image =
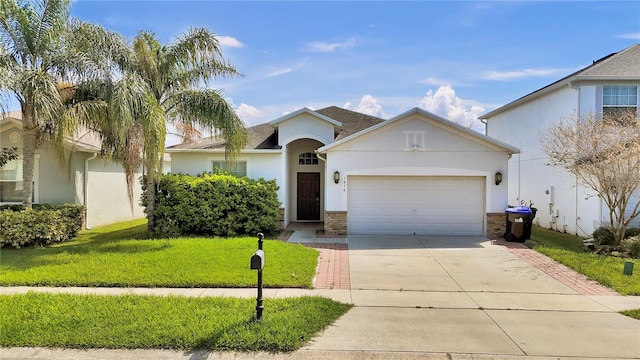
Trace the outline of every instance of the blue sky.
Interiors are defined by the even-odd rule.
[[[191,27],[206,27],[220,36],[224,54],[245,76],[239,78],[214,81],[212,86],[223,90],[248,126],[269,121],[305,106],[315,109],[335,105],[388,119],[417,106],[482,131],[476,117],[551,83],[600,58],[640,42],[640,1],[541,2],[375,1],[334,2],[320,1],[232,1],[100,1],[76,0],[71,11],[76,18],[101,24],[130,38],[140,29],[151,30],[167,43]]]

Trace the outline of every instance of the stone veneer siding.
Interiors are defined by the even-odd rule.
[[[277,231],[281,231],[285,229],[284,223],[285,221],[285,210],[284,208],[280,208],[279,211],[279,219],[277,220],[276,229]]]
[[[347,211],[324,211],[324,227],[325,235],[347,235]]]
[[[502,239],[506,231],[506,217],[505,213],[486,213],[487,221],[487,237],[493,240]]]

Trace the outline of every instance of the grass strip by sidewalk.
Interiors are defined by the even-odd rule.
[[[255,287],[257,280],[256,272],[249,269],[251,256],[257,248],[257,238],[202,238],[144,239],[146,233],[144,221],[131,221],[84,231],[74,240],[44,248],[0,249],[0,286],[95,286],[118,287]],[[282,287],[311,288],[319,254],[315,249],[268,239],[264,244],[266,256],[264,278],[264,287]]]
[[[640,307],[639,309],[635,309],[622,311],[620,313],[627,316],[640,320]]]
[[[532,236],[531,241],[527,241],[526,245],[560,263],[580,273],[597,282],[614,290],[623,295],[640,295],[640,260],[632,259],[625,259],[611,256],[597,255],[589,252],[585,252],[582,248],[582,238],[535,226],[532,229]],[[633,261],[635,270],[631,276],[623,275],[624,263],[627,261]]]
[[[542,246],[536,246],[535,250],[574,270],[603,285],[613,289],[622,295],[640,295],[640,271],[634,271],[632,275],[623,275],[624,265],[625,261],[633,261],[635,269],[640,269],[640,261],[607,256],[598,255],[590,253],[578,253],[565,249]]]
[[[215,350],[286,352],[298,349],[349,310],[352,306],[321,297],[304,297],[280,299],[265,299],[265,308],[262,321],[254,322],[256,299],[245,299],[212,297],[194,298],[175,296],[166,297],[125,295],[121,296],[55,294],[30,292],[25,294],[0,295],[3,310],[0,316],[0,347],[42,347],[91,348]]]

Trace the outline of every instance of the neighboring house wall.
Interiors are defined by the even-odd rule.
[[[588,236],[608,218],[607,209],[594,191],[579,184],[575,177],[562,168],[549,166],[549,161],[540,144],[540,134],[563,119],[567,119],[587,113],[600,113],[602,109],[602,85],[617,85],[621,81],[592,83],[573,83],[550,92],[489,117],[487,125],[487,135],[511,144],[521,149],[521,154],[514,154],[509,163],[509,204],[514,205],[533,202],[534,206],[539,209],[534,223],[547,228],[584,236]],[[636,219],[634,225],[638,226],[640,219]]]
[[[140,173],[135,175],[133,210],[128,199],[125,176],[121,166],[115,163],[102,160],[96,152],[80,151],[69,142],[64,163],[61,163],[53,145],[45,140],[35,152],[36,160],[34,168],[35,196],[32,202],[43,204],[59,204],[68,203],[85,205],[87,209],[86,218],[86,226],[90,227],[144,217],[143,209],[139,204],[141,193],[141,187],[139,183]],[[23,149],[21,125],[13,120],[6,120],[0,127],[0,146],[5,147],[17,147],[20,155]],[[18,138],[15,133],[20,134],[18,142],[10,141]]]
[[[92,160],[89,160],[88,165],[89,169],[87,191],[88,196],[87,203],[87,207],[89,210],[87,214],[87,222],[89,227],[107,224],[139,218],[145,217],[144,208],[139,205],[142,194],[140,182],[141,172],[134,174],[134,188],[132,203],[129,201],[125,175],[122,169],[121,165],[111,162],[105,161],[99,157]]]

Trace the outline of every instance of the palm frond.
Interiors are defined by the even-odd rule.
[[[189,125],[208,129],[212,132],[219,132],[226,141],[226,149],[230,157],[233,157],[248,144],[249,140],[248,133],[243,122],[237,115],[232,107],[224,98],[219,91],[211,89],[197,90],[184,91],[173,95],[167,99],[166,107],[168,117],[174,121],[179,121]]]
[[[166,67],[174,69],[177,76],[174,76],[172,80],[179,84],[181,89],[186,89],[190,86],[196,86],[201,81],[207,82],[211,79],[218,77],[231,77],[240,75],[236,68],[230,63],[223,59],[220,45],[216,36],[207,29],[203,28],[192,28],[184,35],[180,37],[166,49],[165,62]]]

